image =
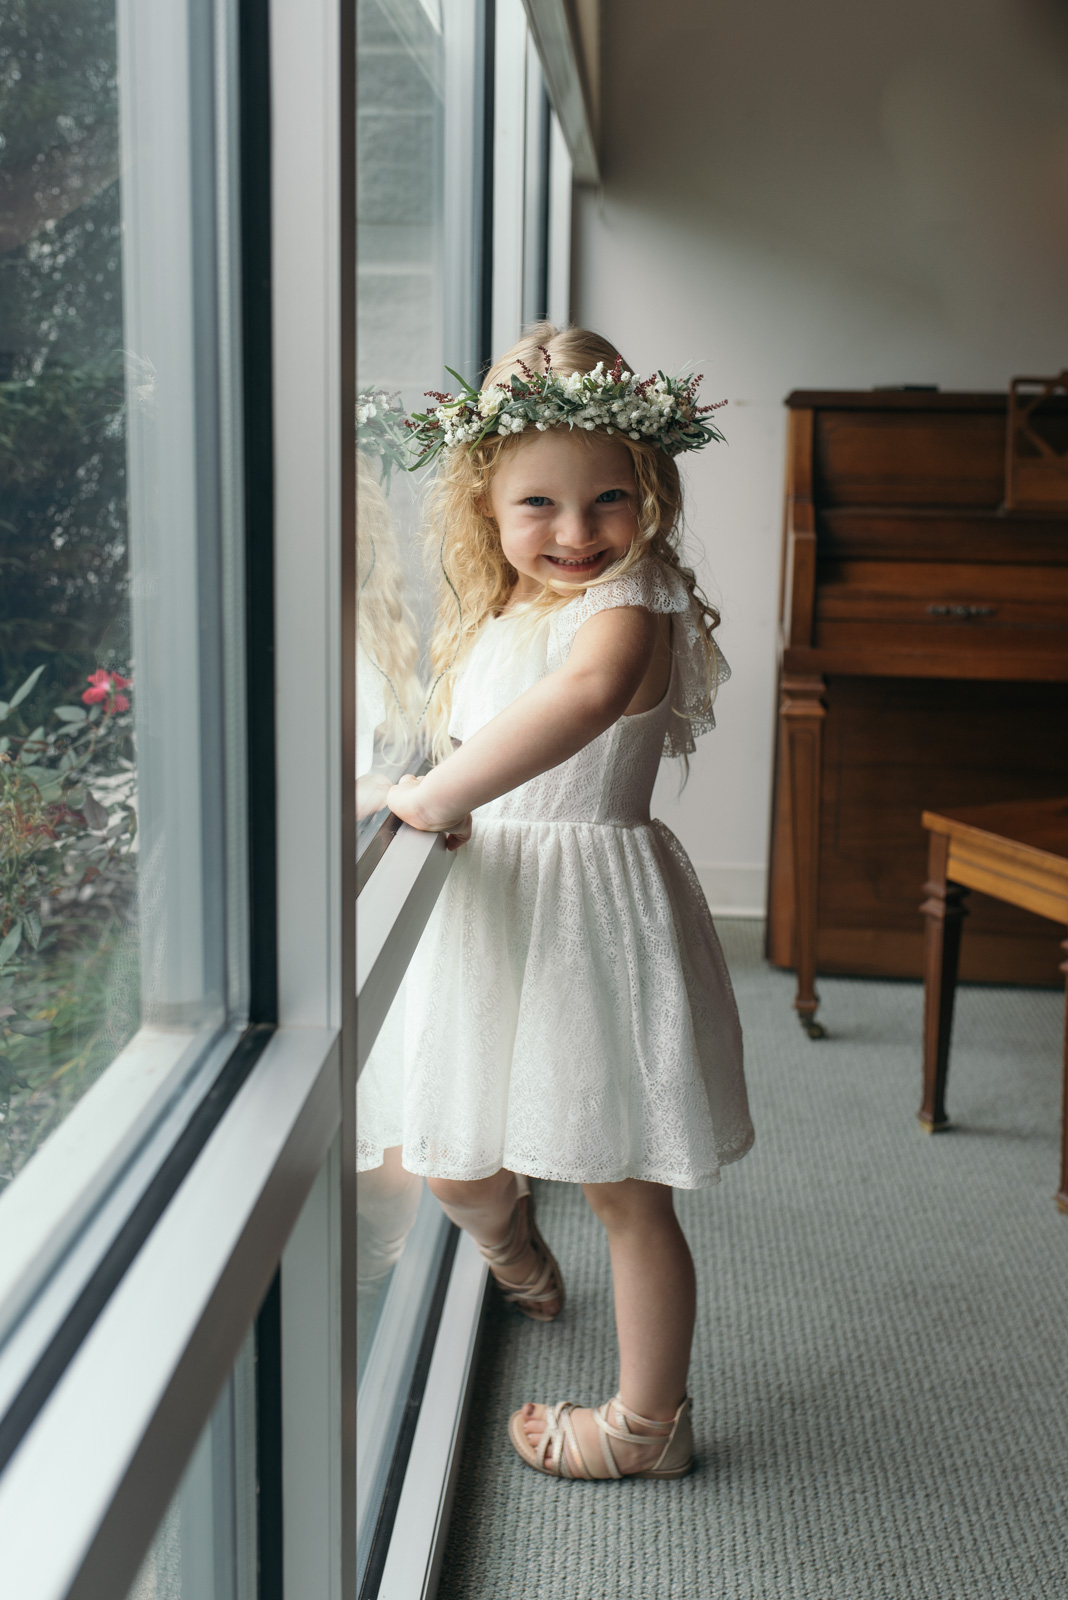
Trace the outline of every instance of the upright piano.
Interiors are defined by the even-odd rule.
[[[868,392],[793,392],[788,398],[788,452],[781,590],[781,648],[767,927],[767,957],[798,974],[796,1006],[805,1029],[818,1036],[816,973],[919,977],[923,971],[923,918],[918,914],[927,857],[921,811],[1068,794],[1068,510],[1006,510],[1006,395],[879,390]],[[1058,930],[1036,916],[973,895],[960,975],[968,980],[1058,984]]]

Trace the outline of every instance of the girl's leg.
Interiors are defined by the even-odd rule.
[[[670,1187],[631,1179],[613,1184],[584,1184],[587,1200],[606,1229],[611,1259],[620,1360],[619,1396],[625,1406],[648,1419],[670,1421],[684,1398],[695,1314],[695,1283],[692,1257],[674,1211]],[[613,1449],[621,1472],[638,1470],[650,1464],[662,1450],[665,1434],[647,1430],[653,1442],[648,1446],[632,1446],[613,1440]],[[574,1413],[575,1426],[586,1458],[594,1469],[602,1459],[596,1426],[588,1410]],[[529,1440],[536,1445],[544,1428],[544,1406],[526,1405],[522,1424]]]
[[[518,1198],[515,1174],[506,1169],[502,1169],[487,1179],[465,1181],[428,1178],[427,1183],[449,1218],[473,1237],[478,1244],[489,1246],[501,1244],[508,1235]],[[518,1286],[530,1283],[540,1269],[540,1258],[530,1244],[506,1269],[494,1269],[494,1275],[503,1283]],[[558,1300],[540,1304],[539,1311],[552,1316],[559,1308]]]

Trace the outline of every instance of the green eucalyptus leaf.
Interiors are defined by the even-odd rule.
[[[16,922],[0,944],[0,968],[13,958],[18,949],[22,936],[22,929],[21,924]]]
[[[40,1019],[33,1019],[20,1016],[16,1016],[7,1020],[6,1026],[12,1032],[25,1037],[38,1037],[50,1031],[53,1026],[51,1022]]]
[[[44,670],[44,664],[36,668],[17,690],[12,698],[7,704],[5,715],[21,703],[33,689]]]
[[[7,1091],[14,1087],[26,1090],[30,1086],[19,1077],[15,1067],[8,1057],[0,1055],[0,1089]]]
[[[109,813],[95,798],[87,787],[82,809],[89,827],[95,831],[102,831],[108,828],[109,821]]]
[[[73,724],[88,721],[88,714],[84,707],[69,705],[63,705],[55,708],[55,715],[62,721]]]

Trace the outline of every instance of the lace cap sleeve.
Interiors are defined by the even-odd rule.
[[[627,605],[672,615],[672,646],[674,657],[671,696],[671,712],[665,734],[664,756],[681,756],[694,752],[696,737],[716,727],[712,706],[719,686],[730,677],[730,668],[714,640],[711,660],[707,651],[703,618],[682,577],[674,569],[649,556],[625,574],[590,589],[555,615],[553,624],[555,667],[566,659],[580,626],[597,612]]]

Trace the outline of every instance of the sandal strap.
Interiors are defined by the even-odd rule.
[[[663,1460],[674,1439],[679,1420],[689,1402],[685,1398],[672,1419],[649,1419],[627,1408],[618,1396],[593,1409],[593,1415],[599,1430],[603,1454],[612,1477],[621,1477],[609,1440],[616,1439],[623,1443],[648,1444],[655,1441],[664,1445],[653,1469]],[[649,1434],[635,1433],[628,1427],[628,1422],[640,1423],[651,1429],[664,1430]],[[614,1425],[609,1420],[610,1410],[615,1410],[619,1425]]]
[[[684,1399],[672,1419],[648,1419],[624,1406],[618,1395],[591,1411],[598,1429],[604,1463],[610,1479],[623,1478],[611,1445],[612,1439],[635,1444],[661,1443],[663,1447],[653,1469],[663,1460],[674,1440],[679,1423],[689,1405],[689,1398]],[[537,1466],[545,1473],[568,1479],[595,1479],[584,1455],[572,1415],[577,1408],[573,1402],[565,1400],[545,1407],[544,1428],[536,1450]],[[633,1421],[664,1432],[649,1434],[633,1433],[627,1421]],[[617,1426],[609,1420],[609,1411],[616,1410],[621,1425]],[[566,1455],[569,1447],[578,1470],[573,1470]],[[546,1457],[551,1449],[552,1459],[546,1464]]]
[[[576,1408],[573,1402],[563,1401],[545,1408],[545,1427],[537,1449],[538,1466],[545,1472],[563,1478],[592,1480],[594,1476],[584,1455],[571,1414]],[[621,1475],[612,1457],[605,1456],[610,1475],[618,1479]],[[568,1445],[581,1470],[573,1471],[567,1459]],[[553,1457],[547,1466],[545,1458],[551,1447]]]
[[[527,1302],[547,1304],[562,1297],[552,1261],[548,1258],[533,1220],[529,1182],[517,1174],[518,1195],[505,1238],[497,1245],[476,1244],[503,1293],[506,1303]],[[517,1262],[531,1249],[539,1263],[531,1279],[519,1285],[505,1281],[499,1274]]]

